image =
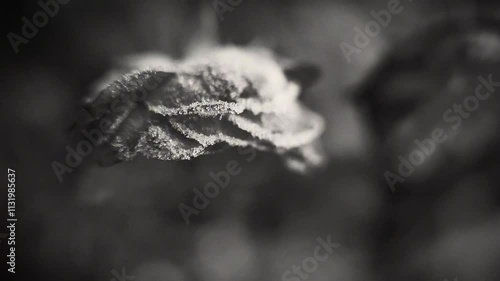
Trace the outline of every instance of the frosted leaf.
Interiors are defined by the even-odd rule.
[[[311,148],[324,129],[324,121],[319,115],[309,110],[298,101],[300,79],[294,79],[295,74],[304,72],[285,71],[272,54],[264,50],[246,49],[227,47],[208,52],[202,56],[192,57],[182,61],[176,61],[158,54],[128,57],[121,65],[97,85],[98,93],[91,93],[86,97],[84,107],[90,115],[86,128],[96,128],[100,120],[107,119],[110,125],[103,129],[103,138],[99,143],[110,146],[118,160],[131,160],[138,155],[163,160],[186,160],[216,151],[215,147],[251,147],[263,151],[272,151],[284,155],[297,163],[313,166],[321,162],[322,155]],[[305,75],[308,84],[313,79]]]

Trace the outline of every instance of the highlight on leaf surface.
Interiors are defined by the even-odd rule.
[[[325,128],[322,117],[308,109],[297,100],[304,80],[308,87],[318,72],[309,66],[298,70],[285,69],[271,53],[264,50],[225,47],[215,49],[208,53],[178,61],[159,54],[150,54],[130,57],[123,60],[115,70],[99,81],[94,91],[85,98],[84,107],[90,116],[85,125],[86,129],[100,129],[103,136],[98,145],[110,147],[117,161],[127,161],[139,156],[164,160],[188,160],[198,156],[212,153],[224,147],[252,147],[261,151],[271,151],[284,155],[286,159],[293,159],[290,166],[300,170],[321,164],[323,156],[317,140]],[[303,80],[298,74],[305,74]]]

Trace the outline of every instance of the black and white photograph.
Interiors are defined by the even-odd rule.
[[[0,254],[2,262],[1,281],[61,280],[76,281],[500,281],[500,2],[479,0],[18,0],[4,3],[2,56],[0,73],[3,185],[1,192]]]

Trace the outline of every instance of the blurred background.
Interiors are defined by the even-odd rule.
[[[125,272],[137,281],[156,280],[284,280],[283,273],[312,255],[319,236],[341,245],[306,280],[472,280],[500,280],[500,195],[498,189],[500,120],[499,99],[495,91],[454,128],[442,117],[445,112],[475,93],[480,76],[500,82],[500,5],[483,1],[399,1],[400,10],[361,47],[356,44],[357,28],[364,30],[376,13],[388,9],[392,1],[276,1],[244,0],[233,6],[238,1],[136,0],[68,1],[27,44],[20,44],[17,55],[6,37],[1,68],[3,164],[16,170],[17,235],[16,278],[23,280],[31,276],[75,280],[121,280],[112,272]],[[122,56],[146,52],[160,52],[175,58],[183,58],[196,43],[266,47],[284,57],[316,64],[322,72],[320,80],[300,96],[302,101],[325,118],[327,126],[322,138],[330,164],[305,176],[288,171],[276,155],[258,152],[251,163],[235,150],[201,157],[188,162],[169,162],[141,159],[104,168],[89,162],[66,175],[60,184],[51,166],[52,161],[64,162],[67,146],[73,142],[66,129],[76,120],[80,101]],[[178,209],[179,204],[193,200],[193,188],[200,188],[210,181],[209,171],[222,171],[230,159],[241,163],[242,172],[187,225]],[[397,175],[400,162],[418,147],[414,141],[430,138],[437,127],[449,133],[446,141],[420,163],[413,174],[390,188],[385,175],[388,170]],[[21,34],[22,19],[42,10],[36,1],[18,1],[17,5],[3,8],[9,18],[5,33]],[[341,43],[357,49],[347,57]],[[220,16],[220,1],[232,8]],[[2,253],[7,253],[7,243],[1,242]]]

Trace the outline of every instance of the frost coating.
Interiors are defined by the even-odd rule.
[[[279,154],[293,156],[293,168],[321,163],[314,144],[324,129],[324,122],[321,116],[307,109],[297,100],[300,90],[299,83],[288,80],[283,69],[270,52],[250,50],[233,47],[227,47],[214,50],[199,57],[192,57],[182,61],[175,61],[158,54],[130,57],[123,61],[118,69],[113,71],[97,84],[95,93],[89,95],[85,101],[85,107],[91,116],[88,129],[103,119],[109,120],[110,124],[103,132],[103,143],[111,146],[118,160],[130,160],[139,155],[162,160],[188,160],[198,156],[215,152],[212,146],[223,144],[227,146],[252,147],[258,150],[273,151]]]

